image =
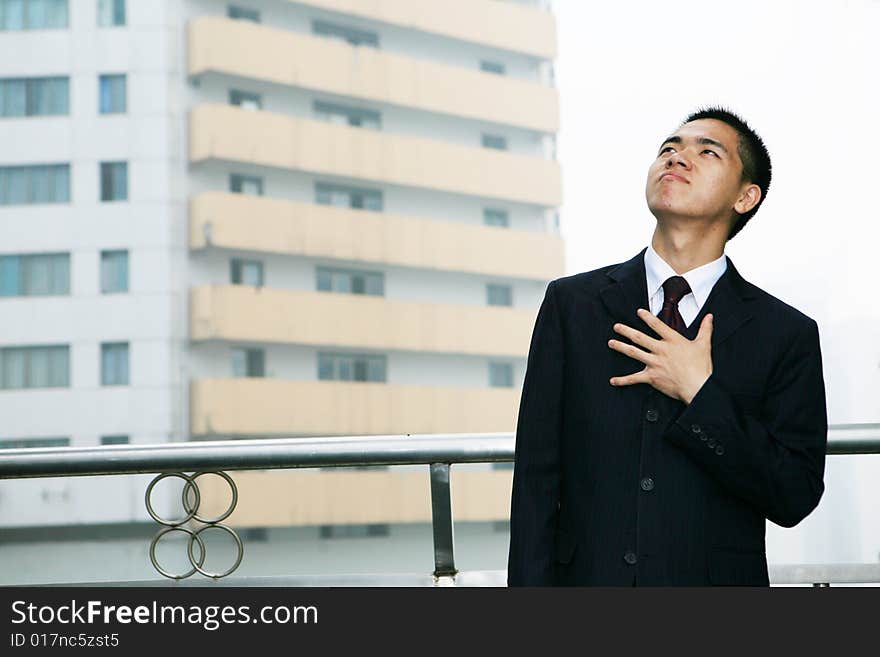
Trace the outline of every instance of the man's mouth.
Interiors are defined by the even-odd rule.
[[[689,182],[683,177],[677,174],[669,172],[663,173],[660,178],[660,181],[667,180],[674,180],[687,183]]]

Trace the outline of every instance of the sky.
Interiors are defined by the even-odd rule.
[[[765,203],[747,226],[724,249],[744,278],[815,319],[819,325],[830,424],[880,423],[880,275],[877,271],[880,212],[878,208],[880,136],[880,74],[880,0],[740,0],[736,2],[621,0],[614,2],[555,0],[559,47],[556,71],[562,107],[558,151],[563,174],[562,236],[566,243],[566,273],[572,274],[627,260],[649,244],[656,222],[646,207],[644,192],[647,171],[664,136],[674,131],[687,114],[703,105],[723,105],[742,115],[762,136],[772,156],[773,178]],[[784,555],[781,561],[877,561],[880,550],[880,505],[873,485],[880,473],[880,456],[830,457],[825,486],[834,493],[797,529],[768,533],[768,553]]]
[[[647,208],[644,195],[646,173],[660,143],[694,108],[717,103],[740,113],[763,137],[773,160],[773,180],[763,206],[742,232],[727,244],[725,252],[746,279],[817,320],[825,349],[840,371],[829,394],[832,422],[880,422],[880,305],[873,301],[878,276],[875,267],[880,221],[876,197],[880,185],[877,69],[880,53],[880,1],[741,0],[736,3],[621,1],[610,3],[555,0],[559,37],[557,76],[561,99],[561,126],[558,151],[563,173],[562,235],[566,242],[566,271],[570,274],[628,260],[649,243],[656,221]]]

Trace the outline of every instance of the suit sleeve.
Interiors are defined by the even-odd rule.
[[[554,280],[549,284],[537,317],[531,340],[516,429],[515,462],[511,503],[510,544],[508,567],[508,586],[553,586],[554,536],[560,488],[560,443],[563,388],[563,336]]]
[[[762,512],[766,518],[783,527],[794,527],[818,505],[824,490],[823,476],[827,441],[827,411],[817,322],[810,319],[803,330],[790,341],[768,384],[761,418],[743,412],[712,374],[664,436],[685,451],[721,484]]]

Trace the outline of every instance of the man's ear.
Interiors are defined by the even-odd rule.
[[[742,191],[734,206],[735,211],[739,214],[745,214],[757,205],[761,198],[761,190],[759,186],[755,184],[748,184]]]

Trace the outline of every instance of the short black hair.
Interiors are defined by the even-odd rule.
[[[739,137],[737,150],[743,165],[742,180],[757,184],[761,190],[761,198],[754,208],[739,216],[738,220],[734,222],[727,239],[731,239],[740,231],[756,212],[766,197],[770,185],[772,170],[770,157],[767,149],[761,137],[740,116],[725,108],[713,106],[700,109],[688,115],[681,125],[703,119],[715,119],[728,125],[736,131]]]

